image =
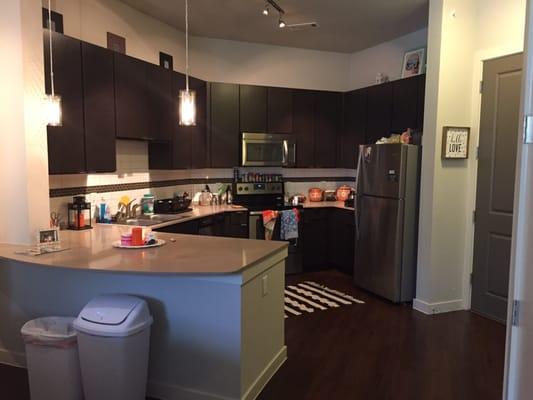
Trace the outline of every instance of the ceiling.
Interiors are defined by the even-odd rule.
[[[330,51],[349,53],[361,50],[426,27],[428,19],[428,0],[275,0],[285,11],[284,20],[288,24],[316,21],[319,28],[297,31],[278,28],[277,12],[271,11],[269,16],[262,15],[265,0],[189,0],[190,34],[199,36],[276,45]],[[184,30],[184,0],[121,0],[125,3],[140,11],[179,29]]]

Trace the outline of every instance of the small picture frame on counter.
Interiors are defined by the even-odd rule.
[[[443,127],[442,150],[441,155],[442,159],[467,159],[469,155],[469,151],[470,127],[462,127],[446,126]]]
[[[38,233],[37,242],[39,247],[52,247],[59,246],[60,241],[59,236],[59,228],[48,228],[46,229],[40,229]]]

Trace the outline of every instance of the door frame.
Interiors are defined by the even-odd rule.
[[[465,260],[465,267],[463,271],[463,308],[468,310],[471,309],[472,288],[471,281],[471,275],[473,271],[474,257],[474,247],[475,225],[473,217],[476,206],[477,180],[478,168],[477,149],[479,145],[482,95],[480,88],[480,83],[483,77],[483,63],[492,59],[518,54],[523,52],[523,48],[516,46],[516,48],[508,47],[477,51],[474,55],[474,64],[472,92],[472,109],[470,153],[472,156],[467,159],[468,183],[468,190],[466,194],[467,214],[473,216],[465,221],[465,233],[466,241],[464,258]]]
[[[532,286],[531,274],[526,273],[525,266],[530,265],[533,260],[532,253],[527,251],[529,242],[533,239],[531,231],[527,229],[533,221],[533,214],[528,206],[533,194],[533,186],[531,182],[533,175],[533,144],[524,144],[523,135],[525,122],[524,115],[533,115],[533,0],[527,0],[522,93],[522,104],[520,112],[520,120],[519,133],[522,139],[518,141],[517,158],[517,172],[515,184],[515,195],[513,223],[513,239],[511,253],[511,262],[509,288],[508,318],[507,325],[505,362],[504,373],[503,399],[517,399],[520,394],[519,386],[525,387],[520,369],[522,366],[520,362],[523,347],[531,349],[532,338],[526,336],[521,325],[531,326],[531,304],[526,301],[522,301],[522,306],[519,312],[519,326],[513,326],[513,300],[518,299],[523,300],[524,293],[530,291]]]

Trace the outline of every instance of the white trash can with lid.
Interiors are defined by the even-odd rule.
[[[77,335],[72,325],[75,318],[61,317],[45,317],[28,321],[21,330],[25,343],[31,400],[79,400],[83,399],[77,343]]]
[[[74,326],[78,333],[78,342],[82,377],[85,396],[85,400],[145,400],[148,367],[150,327],[153,321],[146,302],[142,299],[133,296],[123,295],[103,295],[95,298],[86,305],[74,322]]]

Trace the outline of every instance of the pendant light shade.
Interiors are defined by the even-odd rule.
[[[62,126],[62,110],[61,97],[56,95],[47,95],[44,102],[45,104],[45,116],[48,126]]]
[[[179,95],[179,124],[185,126],[196,126],[196,92],[189,89],[189,51],[188,28],[188,0],[185,0],[185,48],[186,52],[185,57],[186,70],[185,72],[186,78],[185,82],[186,86],[185,90],[180,90]]]
[[[48,0],[48,19],[49,41],[50,74],[51,88],[51,94],[46,96],[44,103],[46,120],[48,126],[62,126],[62,106],[61,97],[55,94],[54,80],[53,57],[52,21],[51,14],[51,0]]]
[[[196,126],[196,95],[195,91],[187,90],[180,90],[179,97],[179,124],[185,126]]]

